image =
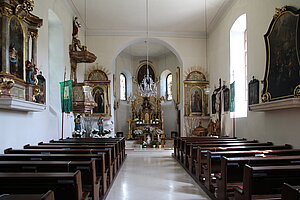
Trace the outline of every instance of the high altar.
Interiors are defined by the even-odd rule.
[[[152,96],[150,97],[143,97],[139,96],[134,99],[136,100],[131,101],[132,112],[132,116],[131,120],[128,120],[128,139],[140,139],[145,141],[150,138],[152,140],[157,139],[157,140],[165,138],[163,120],[163,113],[161,109],[161,101],[165,100],[162,98],[157,98]]]

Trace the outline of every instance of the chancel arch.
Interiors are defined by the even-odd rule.
[[[127,102],[121,100],[118,94],[119,89],[118,87],[115,101],[117,106],[115,106],[115,121],[118,121],[115,128],[117,132],[123,132],[125,137],[129,134],[128,125],[129,120],[133,120],[132,109],[131,103],[141,95],[138,91],[141,82],[148,72],[153,81],[156,85],[157,93],[156,98],[161,100],[161,109],[165,120],[169,120],[164,122],[164,130],[166,137],[170,137],[171,131],[178,131],[177,123],[173,121],[180,121],[177,117],[178,115],[177,106],[173,99],[177,97],[176,89],[180,84],[177,86],[177,82],[175,74],[182,65],[182,62],[174,48],[169,44],[162,40],[151,38],[149,38],[148,43],[149,48],[148,57],[146,51],[145,38],[139,38],[127,43],[125,47],[120,50],[114,62],[115,66],[115,74],[119,77],[121,73],[126,72],[132,73],[132,78],[127,78],[127,74],[125,73],[127,85],[131,84],[132,88],[130,93],[130,87],[128,87],[127,96]],[[172,74],[172,91],[173,93],[167,103],[166,88],[166,81],[168,74]],[[117,77],[115,86],[120,86],[120,79]],[[162,76],[164,76],[164,80],[162,80]]]

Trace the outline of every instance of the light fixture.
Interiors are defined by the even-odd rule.
[[[150,75],[149,70],[149,30],[149,5],[148,0],[146,0],[146,25],[147,31],[146,29],[147,36],[145,41],[146,47],[146,74],[141,82],[138,87],[138,92],[142,97],[146,97],[157,96],[157,88],[156,83],[155,83]],[[153,78],[155,78],[154,76]]]

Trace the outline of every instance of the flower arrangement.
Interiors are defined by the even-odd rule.
[[[144,132],[143,131],[139,129],[135,129],[137,130],[134,130],[134,134],[136,135],[140,135]]]
[[[162,130],[160,129],[156,129],[154,130],[156,134],[162,134]]]
[[[87,132],[83,129],[80,131],[77,130],[72,132],[72,137],[76,138],[80,138]]]

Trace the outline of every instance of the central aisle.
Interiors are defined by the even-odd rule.
[[[181,166],[171,156],[173,151],[169,150],[164,150],[150,151],[144,150],[142,151],[126,151],[127,155],[127,158],[118,175],[106,199],[107,200],[184,200],[188,200],[211,199],[200,188]]]

